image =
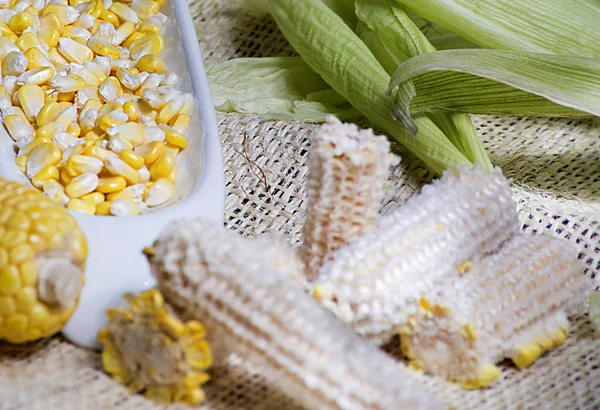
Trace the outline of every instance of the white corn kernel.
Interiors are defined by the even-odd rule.
[[[122,68],[117,68],[116,72],[116,76],[123,86],[130,90],[134,91],[141,86],[141,82],[140,78],[136,75],[130,73],[126,70]]]
[[[169,102],[180,97],[181,97],[181,92],[175,88],[170,86],[159,86],[156,90],[157,93],[167,102]],[[183,107],[183,101],[181,101],[182,105]]]
[[[120,59],[111,59],[111,70],[115,70],[115,71],[120,68],[123,69],[128,70],[134,67],[134,63],[131,60],[123,58],[118,58]]]
[[[79,139],[68,133],[64,132],[60,132],[53,135],[52,139],[54,144],[62,151],[66,150],[73,147],[78,144]]]
[[[19,76],[17,80],[17,84],[21,85],[26,84],[34,84],[39,85],[47,82],[51,80],[54,75],[54,69],[50,67],[42,66],[44,67],[39,67],[26,71]]]
[[[117,157],[109,157],[106,162],[106,168],[109,172],[115,176],[120,176],[124,178],[131,184],[137,184],[139,181],[139,175],[138,171],[133,168],[126,163],[121,159]]]
[[[48,143],[43,143],[37,146],[30,154],[27,161],[27,176],[31,179],[47,166],[51,165],[55,165],[59,163],[62,157],[62,153],[54,144]]]
[[[133,200],[127,196],[123,196],[113,201],[110,206],[110,211],[112,215],[117,216],[135,216],[139,214],[139,208],[137,204]]]
[[[5,76],[3,79],[3,85],[6,91],[6,94],[12,99],[13,95],[19,87],[17,83],[18,78],[15,76]]]
[[[82,132],[87,132],[91,130],[96,127],[98,119],[98,111],[93,109],[89,109],[82,112],[80,116],[80,125],[82,129]]]
[[[57,181],[53,180],[49,180],[44,183],[42,189],[45,196],[46,196],[55,202],[65,206],[69,202],[70,198],[66,194],[62,185]]]
[[[171,199],[174,195],[175,191],[174,186],[168,179],[164,178],[160,178],[149,187],[146,197],[145,202],[149,207],[154,207],[159,206],[165,203]]]
[[[165,106],[166,103],[155,90],[149,89],[144,89],[142,93],[142,97],[153,109],[158,110]]]
[[[67,93],[76,92],[80,90],[86,86],[86,82],[83,78],[76,74],[70,74],[66,75],[55,75],[51,82],[51,86],[58,90],[61,93]]]
[[[117,15],[120,19],[131,22],[135,24],[140,23],[140,20],[136,12],[134,11],[124,3],[113,3],[108,10]]]
[[[156,141],[161,142],[165,140],[165,132],[160,128],[156,126],[145,126],[144,128],[145,142],[154,142]]]
[[[77,27],[81,27],[89,30],[90,29],[94,27],[96,20],[96,18],[88,13],[85,12],[81,14],[80,15],[76,21],[75,24]]]
[[[112,137],[116,136],[117,134],[121,134],[129,141],[134,144],[137,144],[144,141],[145,135],[145,127],[137,123],[133,122],[127,122],[127,123],[111,128],[107,130],[108,135]]]
[[[69,61],[77,63],[82,64],[86,61],[92,60],[93,56],[93,52],[86,46],[70,38],[66,37],[61,37],[59,40],[59,44],[58,49],[62,55],[66,57]]]
[[[99,91],[100,95],[107,101],[113,101],[124,94],[121,85],[116,77],[109,77],[104,80],[100,86]]]
[[[130,141],[128,141],[124,135],[120,133],[116,133],[109,138],[108,145],[108,149],[118,154],[124,150],[132,150],[132,145]]]
[[[78,155],[72,155],[67,162],[66,166],[67,165],[74,175],[78,175],[87,173],[98,174],[103,170],[104,164],[101,160],[92,156],[86,155]]]
[[[11,41],[6,37],[0,36],[0,59],[4,59],[9,53],[14,52],[20,52],[20,49]]]
[[[82,44],[86,44],[87,40],[92,36],[91,32],[85,28],[81,27],[73,26],[69,26],[64,28],[63,36],[72,38],[72,39],[77,41]]]
[[[147,167],[144,164],[138,171],[140,177],[140,181],[139,182],[144,184],[150,181],[151,177],[150,173]]]
[[[117,33],[115,28],[113,24],[109,22],[103,22],[96,30],[93,36],[95,36],[111,44],[112,44],[114,37]]]
[[[18,51],[12,51],[6,55],[2,63],[2,74],[5,76],[18,76],[22,74],[27,69],[28,63],[28,59],[22,52]]]
[[[160,85],[162,86],[175,87],[178,83],[179,79],[177,74],[172,71],[168,71],[164,74],[164,78],[161,80]]]
[[[34,122],[41,109],[45,103],[45,93],[38,85],[32,84],[24,84],[15,95],[17,95],[22,108],[29,121]]]
[[[74,106],[68,106],[55,120],[55,122],[57,122],[61,124],[66,127],[70,126],[69,125],[77,120],[77,108]]]
[[[32,137],[34,133],[34,129],[33,128],[26,118],[20,115],[8,115],[4,117],[4,124],[8,132],[12,139],[16,141],[24,137]]]

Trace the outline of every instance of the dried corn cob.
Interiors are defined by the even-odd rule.
[[[130,306],[110,309],[107,313],[109,320],[108,326],[99,332],[98,339],[103,345],[103,368],[119,382],[125,385],[133,392],[144,392],[145,396],[160,403],[166,404],[178,401],[194,404],[202,402],[205,396],[200,386],[211,379],[205,371],[211,364],[212,358],[209,346],[205,339],[205,328],[197,321],[182,322],[165,302],[162,296],[157,290],[153,289],[134,297],[130,295],[125,296]]]
[[[139,0],[130,8],[124,2],[94,1],[69,5],[64,1],[39,1],[24,11],[19,9],[24,2],[11,2],[4,10],[12,15],[0,43],[1,68],[0,85],[0,113],[6,128],[19,150],[16,162],[37,189],[50,181],[61,186],[68,200],[61,195],[47,194],[60,204],[78,212],[101,215],[136,215],[167,203],[176,194],[173,186],[178,178],[175,158],[188,144],[185,132],[190,122],[189,114],[193,100],[190,94],[185,94],[176,89],[179,76],[168,70],[160,56],[164,43],[161,33],[168,17],[158,12],[162,2]],[[98,180],[111,177],[124,179],[125,186],[117,190],[122,194],[128,192],[124,190],[142,181],[149,193],[138,200],[132,198],[113,201]],[[80,163],[101,162],[87,175],[69,160],[76,155]],[[155,143],[153,152],[160,151],[158,156],[141,155],[137,152],[148,142]],[[151,101],[144,96],[150,92]]]
[[[447,285],[435,297],[421,300],[421,310],[410,319],[408,324],[401,332],[402,348],[413,363],[437,375],[461,382],[465,388],[485,387],[494,382],[501,372],[493,365],[505,358],[509,358],[520,368],[527,367],[543,353],[562,344],[568,334],[568,316],[583,313],[591,285],[583,274],[583,267],[577,259],[577,251],[571,244],[548,236],[519,235],[506,244],[499,252],[475,263],[471,273]]]
[[[168,301],[187,319],[200,318],[206,325],[216,364],[223,361],[232,353],[237,353],[263,367],[263,374],[284,391],[309,408],[328,409],[367,409],[442,408],[440,403],[410,380],[409,370],[396,363],[383,352],[365,342],[320,307],[284,274],[273,269],[255,244],[222,227],[195,220],[172,223],[158,238],[149,257],[152,271],[158,282],[158,288]]]
[[[296,283],[306,286],[305,264],[297,248],[293,247],[283,238],[267,235],[254,237],[251,239],[257,246],[263,250],[263,254],[270,263],[270,266],[275,270],[288,275]]]
[[[84,282],[84,274],[87,255],[87,244],[85,236],[79,229],[75,220],[64,208],[32,188],[0,178],[0,338],[13,343],[23,343],[52,335],[61,329],[74,311]]]
[[[320,268],[336,249],[358,238],[373,227],[377,219],[385,181],[388,173],[390,144],[384,136],[375,136],[372,130],[360,130],[355,124],[342,124],[336,117],[328,117],[327,122],[313,132],[307,185],[308,201],[304,231],[303,256],[306,262],[308,279],[314,281]]]
[[[486,254],[496,251],[503,243],[518,233],[517,211],[508,182],[497,168],[492,174],[477,164],[474,168],[456,168],[445,172],[442,178],[423,188],[422,193],[408,200],[404,205],[381,218],[377,229],[337,251],[332,260],[324,265],[319,283],[314,286],[313,296],[341,320],[361,335],[376,343],[385,344],[418,308],[418,300],[449,279],[467,272],[472,264]]]

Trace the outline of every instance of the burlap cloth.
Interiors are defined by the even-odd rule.
[[[513,181],[515,198],[519,204],[524,229],[558,236],[578,244],[581,258],[587,265],[586,274],[592,277],[600,274],[600,121],[545,120],[525,118],[476,117],[476,123],[492,159]],[[312,127],[294,122],[266,122],[257,116],[219,115],[219,128],[222,138],[227,190],[226,225],[247,235],[270,233],[285,234],[294,242],[300,241],[305,195],[303,182],[307,172],[306,164]],[[77,348],[58,336],[51,339],[20,347],[0,343],[0,409],[156,409],[160,407],[139,396],[132,395],[102,372],[99,354]],[[543,356],[530,369],[518,371],[508,363],[503,365],[502,379],[491,388],[481,391],[467,391],[438,379],[422,375],[416,376],[433,391],[459,409],[600,409],[600,338],[588,316],[573,319],[571,333],[564,346]],[[190,5],[203,54],[208,64],[242,56],[292,55],[293,51],[270,19],[249,16],[228,0],[193,0]],[[206,387],[208,398],[202,409],[293,409],[297,406],[265,384],[254,370],[240,359],[227,368],[213,369],[213,379]],[[404,154],[402,163],[391,177],[383,212],[401,204],[432,177],[418,162]]]

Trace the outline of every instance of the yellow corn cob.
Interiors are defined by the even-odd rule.
[[[144,391],[146,397],[164,404],[180,401],[196,405],[205,399],[201,386],[211,378],[205,371],[211,364],[212,360],[210,348],[205,339],[205,331],[203,325],[197,321],[182,322],[164,301],[161,294],[155,290],[149,290],[136,297],[127,294],[126,300],[130,303],[127,307],[110,309],[107,313],[109,321],[108,326],[99,332],[98,339],[103,345],[102,357],[104,369],[118,381],[134,392]]]
[[[304,231],[304,242],[303,252],[307,267],[308,280],[314,280],[324,262],[328,260],[335,250],[358,238],[374,226],[378,216],[389,164],[389,143],[384,136],[375,136],[371,130],[359,130],[355,124],[342,124],[336,117],[329,117],[326,123],[313,133],[307,184],[308,201]]]
[[[418,361],[430,372],[460,382],[466,388],[485,387],[494,381],[494,364],[508,357],[520,368],[527,367],[543,353],[562,344],[568,333],[568,316],[583,313],[591,283],[583,274],[584,268],[577,258],[577,249],[567,242],[547,236],[519,235],[508,242],[499,252],[474,263],[470,273],[447,284],[437,295],[421,301],[421,310],[413,316],[401,333],[402,346],[410,359]]]
[[[506,241],[518,234],[518,216],[509,185],[499,169],[494,172],[486,172],[478,165],[473,168],[456,168],[448,171],[437,181],[424,187],[421,194],[411,198],[403,206],[381,218],[376,229],[337,251],[331,260],[323,266],[318,283],[314,286],[314,296],[328,309],[362,336],[376,343],[386,343],[419,307],[419,299],[454,277],[459,276],[468,270],[468,266],[488,253],[496,251]]]
[[[4,339],[12,343],[22,343],[49,336],[59,331],[70,317],[78,302],[78,297],[84,281],[84,273],[87,256],[87,245],[85,237],[70,214],[61,206],[34,189],[0,178],[0,228],[2,240],[0,244],[0,340]]]
[[[185,320],[202,320],[207,329],[207,338],[213,350],[215,365],[222,364],[230,354],[239,354],[262,368],[263,375],[305,407],[313,409],[361,409],[444,408],[438,400],[424,390],[410,378],[410,371],[400,366],[383,352],[363,340],[321,308],[298,286],[290,281],[288,275],[275,270],[263,256],[259,246],[220,226],[196,221],[176,221],[163,231],[151,249],[146,252],[159,289],[169,303],[173,305]]]

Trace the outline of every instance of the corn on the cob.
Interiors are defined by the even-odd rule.
[[[0,113],[7,130],[19,151],[17,164],[37,188],[42,189],[42,182],[54,180],[70,193],[73,189],[66,189],[78,175],[67,162],[72,155],[92,156],[103,164],[101,168],[95,167],[93,172],[99,180],[112,175],[124,178],[127,187],[142,181],[150,186],[158,183],[149,196],[151,205],[142,200],[133,205],[125,200],[105,205],[95,204],[96,213],[104,215],[133,215],[147,212],[173,198],[178,175],[174,166],[178,153],[187,147],[188,140],[184,134],[189,123],[189,113],[193,98],[175,89],[178,79],[177,75],[169,71],[160,54],[165,44],[160,31],[168,19],[156,9],[162,2],[139,0],[134,3],[93,0],[72,2],[35,0],[39,9],[32,6],[30,0],[9,3],[2,11],[3,34],[0,38],[1,79],[0,94]],[[71,210],[89,213],[94,209],[76,196],[66,203],[54,188],[47,194]],[[153,147],[152,154],[160,150],[160,155],[149,162],[139,156],[136,149],[150,142],[161,142],[162,148]],[[37,175],[48,166],[51,171]]]
[[[562,344],[568,333],[568,316],[583,313],[591,285],[583,274],[583,267],[577,258],[577,251],[570,243],[547,236],[519,235],[504,245],[499,252],[473,264],[471,273],[449,283],[434,297],[421,300],[421,310],[413,316],[401,333],[402,348],[410,359],[430,372],[450,379],[460,381],[465,388],[485,387],[493,382],[500,372],[493,365],[508,357],[520,368],[527,367],[543,353]]]
[[[424,187],[420,194],[409,199],[403,206],[381,218],[376,229],[337,251],[330,262],[323,266],[320,279],[314,287],[314,297],[339,318],[364,337],[376,343],[386,343],[418,308],[420,299],[451,278],[466,273],[473,263],[487,254],[496,251],[505,242],[518,233],[517,211],[508,182],[497,168],[495,172],[486,172],[480,165],[470,168],[454,168],[445,172],[440,179]]]
[[[440,402],[410,379],[410,371],[397,363],[377,348],[367,343],[321,308],[284,274],[273,269],[268,261],[262,257],[260,248],[221,226],[195,221],[177,221],[161,233],[148,255],[153,273],[157,279],[159,289],[169,303],[178,309],[184,319],[200,319],[205,323],[216,364],[232,353],[239,353],[263,367],[263,374],[287,393],[309,408],[328,409],[370,409],[443,408]]]
[[[161,294],[155,290],[149,290],[136,297],[127,294],[128,307],[114,308],[107,311],[109,325],[98,333],[98,339],[104,345],[102,356],[104,369],[119,382],[125,385],[133,392],[144,392],[146,397],[164,404],[179,401],[195,404],[202,402],[205,396],[201,386],[211,378],[205,371],[211,364],[212,360],[210,348],[205,339],[205,330],[202,324],[196,321],[182,322],[164,301]]]
[[[334,251],[364,234],[374,226],[378,216],[389,164],[389,143],[384,136],[375,136],[371,130],[360,130],[355,124],[342,124],[336,117],[329,117],[326,123],[313,132],[307,187],[308,201],[304,231],[304,243],[303,252],[307,267],[308,279],[314,280],[323,264],[330,258]]]
[[[73,217],[62,207],[32,188],[0,178],[0,338],[13,343],[22,343],[49,336],[59,331],[69,318],[77,305],[80,291],[84,282],[84,273],[87,256],[87,241]]]

